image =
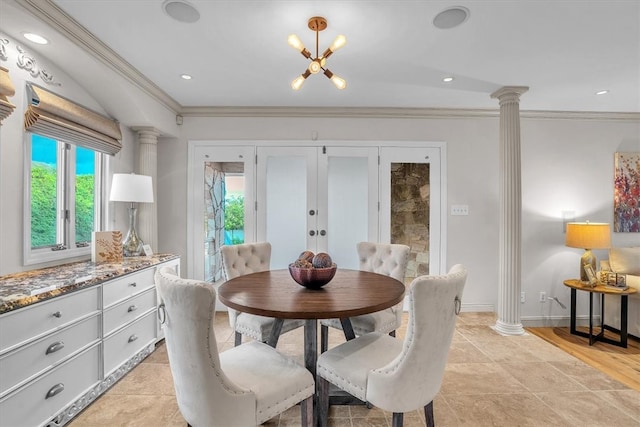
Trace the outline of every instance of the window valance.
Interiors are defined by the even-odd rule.
[[[3,67],[0,67],[0,123],[14,111],[15,106],[8,101],[8,97],[15,95],[15,89],[13,85],[9,76],[9,70]]]
[[[122,137],[119,125],[116,121],[94,112],[38,86],[28,83],[27,88],[29,105],[25,113],[25,130],[52,138],[59,139],[81,146],[112,155],[118,153],[122,147],[121,142]]]

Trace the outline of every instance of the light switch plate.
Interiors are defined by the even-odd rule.
[[[469,213],[469,209],[468,205],[451,205],[451,215],[468,215]]]

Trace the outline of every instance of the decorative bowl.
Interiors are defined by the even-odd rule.
[[[289,265],[289,271],[293,279],[299,284],[309,289],[318,289],[331,281],[336,273],[337,266],[334,262],[331,267],[325,268],[304,268],[296,267],[292,264]]]

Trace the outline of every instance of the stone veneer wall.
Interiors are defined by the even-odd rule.
[[[429,217],[430,201],[429,164],[421,163],[392,163],[391,168],[391,243],[408,245],[411,249],[405,280],[405,284],[409,284],[415,277],[429,273]]]

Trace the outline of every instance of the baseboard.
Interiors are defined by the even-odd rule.
[[[521,322],[524,327],[570,327],[570,316],[527,316],[521,318]],[[576,326],[589,326],[589,316],[587,315],[576,317]],[[594,327],[600,324],[600,316],[593,316],[593,323]]]

